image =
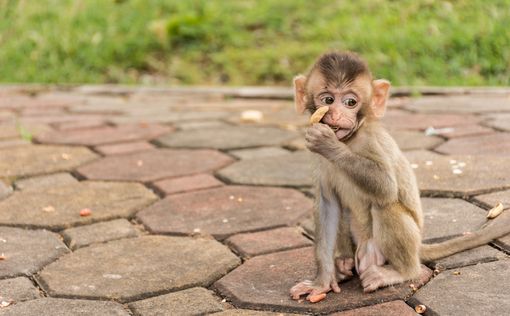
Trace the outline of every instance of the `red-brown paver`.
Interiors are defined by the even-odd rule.
[[[145,141],[137,141],[135,142],[123,143],[108,145],[104,145],[95,147],[96,151],[104,155],[109,155],[122,154],[129,153],[154,149],[155,147],[151,144]]]
[[[223,183],[210,174],[197,174],[197,175],[168,179],[155,182],[154,185],[156,188],[167,195],[172,194],[192,191],[222,186]]]

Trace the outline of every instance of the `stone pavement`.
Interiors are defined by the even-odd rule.
[[[414,306],[424,304],[428,315],[507,315],[510,308],[510,235],[492,243],[424,266],[421,278],[364,295],[357,279],[342,284],[341,294],[329,294],[326,300],[316,304],[291,300],[287,292],[294,283],[314,274],[312,244],[313,236],[310,152],[304,151],[303,132],[308,118],[294,114],[289,89],[206,89],[202,88],[162,89],[90,86],[59,89],[37,86],[0,86],[0,315],[283,315],[306,314],[355,315],[415,315]],[[425,213],[425,242],[441,241],[476,229],[485,224],[487,210],[499,202],[510,209],[510,91],[501,89],[453,89],[433,88],[422,91],[434,95],[417,98],[406,97],[409,91],[396,89],[399,96],[391,99],[385,123],[413,165],[420,186]],[[510,216],[507,210],[500,217]]]

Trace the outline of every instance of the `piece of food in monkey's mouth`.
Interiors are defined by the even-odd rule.
[[[320,122],[321,120],[324,116],[329,110],[329,107],[327,106],[321,106],[312,114],[309,121],[312,125]]]

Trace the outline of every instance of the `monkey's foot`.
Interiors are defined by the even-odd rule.
[[[384,266],[370,265],[360,276],[361,282],[365,293],[373,292],[379,288],[395,284],[401,283],[405,280],[400,273],[395,270],[390,266]]]
[[[340,281],[342,281],[350,278],[353,277],[353,269],[355,265],[355,263],[354,258],[337,258],[335,262],[337,269],[337,274]]]
[[[290,292],[292,299],[297,300],[301,297],[300,296],[308,294],[306,298],[309,301],[313,303],[318,302],[326,297],[326,293],[332,290],[336,293],[338,293],[341,291],[336,280],[334,278],[332,281],[323,285],[317,285],[317,283],[313,281],[307,280],[301,282],[297,284],[290,289]]]

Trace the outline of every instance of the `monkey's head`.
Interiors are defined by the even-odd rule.
[[[295,104],[297,112],[302,113],[307,109],[312,113],[316,111],[318,107],[328,106],[329,110],[321,121],[330,126],[334,131],[339,140],[346,138],[357,128],[362,120],[367,119],[371,120],[380,118],[384,115],[389,94],[390,83],[385,79],[374,80],[366,63],[356,55],[348,52],[344,53],[333,52],[322,55],[312,67],[307,76],[300,75],[294,78],[295,96]]]

